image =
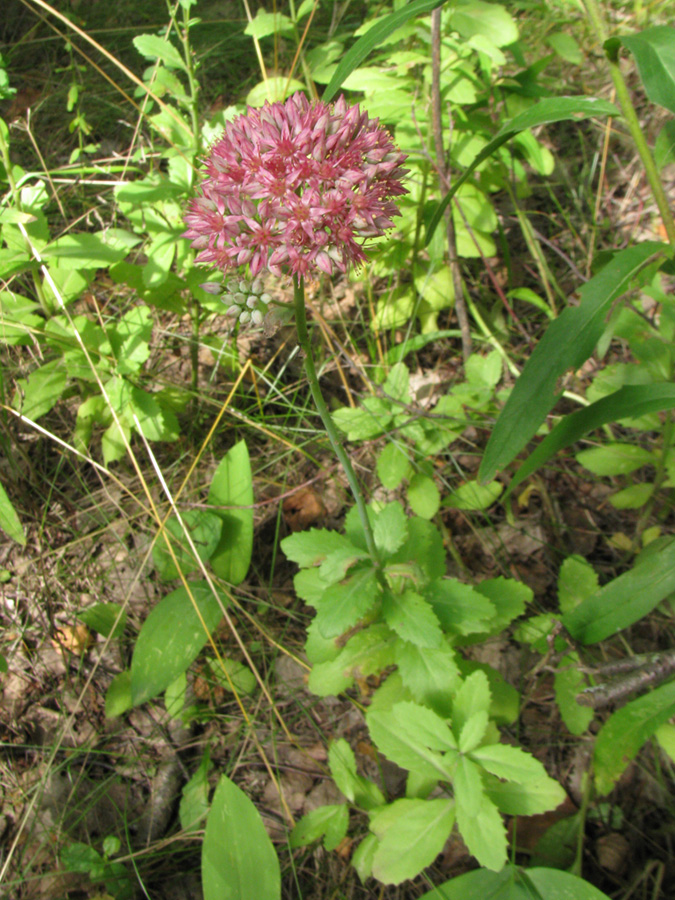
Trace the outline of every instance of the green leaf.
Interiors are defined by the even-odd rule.
[[[665,122],[655,141],[653,153],[657,167],[660,173],[667,166],[675,162],[675,121],[672,120]]]
[[[480,670],[476,670],[465,679],[455,696],[453,702],[452,727],[454,735],[458,740],[465,725],[474,714],[478,711],[489,712],[491,698],[489,684],[486,674]]]
[[[385,801],[383,794],[376,785],[357,773],[355,757],[353,751],[345,739],[340,739],[332,742],[328,754],[328,762],[332,777],[336,785],[349,801],[366,810],[383,805]]]
[[[363,677],[380,672],[394,662],[394,635],[386,625],[375,625],[360,631],[351,638],[336,658],[314,665],[309,678],[309,689],[319,696],[325,696],[338,694],[345,690],[353,683],[355,676]]]
[[[516,22],[501,4],[483,2],[483,0],[469,0],[469,2],[458,3],[452,10],[450,18],[450,27],[466,39],[478,35],[486,37],[497,47],[504,47],[518,40],[518,28]]]
[[[77,269],[106,268],[122,260],[130,250],[126,245],[120,246],[106,240],[105,233],[86,233],[66,235],[54,241],[42,250],[42,258],[58,260],[58,267],[62,269]]]
[[[393,762],[424,777],[451,780],[454,761],[457,755],[456,743],[450,730],[443,719],[430,710],[410,702],[396,703],[389,711],[370,710],[365,718],[373,740],[380,751]]]
[[[618,39],[634,56],[646,94],[651,101],[668,109],[671,113],[675,114],[675,28],[666,25],[652,27],[636,34],[623,36]]]
[[[342,547],[330,553],[319,567],[318,572],[320,580],[323,584],[324,590],[330,585],[343,580],[346,576],[348,571],[355,563],[369,558],[367,551],[359,550],[349,543]]]
[[[222,617],[222,610],[228,601],[224,596],[215,597],[206,581],[190,583],[193,602],[185,587],[180,587],[162,599],[151,611],[140,630],[134,649],[131,667],[131,694],[134,705],[138,705],[158,695],[179,675],[187,669],[196,658]]]
[[[494,619],[496,610],[494,604],[473,587],[450,577],[433,583],[425,592],[425,596],[431,603],[444,631],[456,634],[464,635],[488,631]]]
[[[411,471],[411,465],[406,451],[398,444],[392,441],[386,445],[378,457],[376,465],[378,476],[383,486],[390,491],[396,489],[404,478],[408,476]]]
[[[346,407],[335,411],[332,416],[336,426],[347,435],[348,440],[352,441],[367,440],[377,437],[386,431],[392,420],[392,412],[389,402],[377,397],[370,397],[363,401],[360,407],[356,408]]]
[[[325,805],[314,809],[302,817],[292,830],[289,841],[291,848],[304,846],[323,837],[324,848],[328,851],[334,850],[346,836],[349,823],[349,812],[345,803],[335,805]]]
[[[482,485],[477,482],[468,482],[451,491],[451,494],[441,503],[445,507],[463,510],[484,510],[488,508],[497,500],[503,489],[503,485],[498,482],[493,482],[487,485]]]
[[[215,682],[228,691],[238,693],[249,694],[253,692],[257,685],[256,677],[249,667],[238,661],[222,656],[220,661],[212,660],[207,665],[208,672]]]
[[[185,64],[179,52],[175,46],[165,39],[155,35],[142,34],[133,38],[133,43],[137,51],[146,59],[159,60],[169,68],[177,68],[187,71]]]
[[[394,502],[387,505],[377,514],[373,528],[373,534],[377,548],[384,554],[385,558],[391,556],[404,544],[408,537],[407,519],[403,510],[399,503]]]
[[[475,815],[470,815],[462,805],[457,804],[457,822],[460,833],[468,849],[481,865],[488,869],[499,871],[505,863],[507,858],[507,845],[506,830],[501,816],[496,807],[486,795],[482,795],[479,809]]]
[[[374,605],[381,593],[381,589],[374,570],[370,564],[355,573],[344,582],[328,587],[322,597],[317,616],[318,631],[326,638],[337,637],[356,624]]]
[[[542,125],[559,121],[600,116],[620,116],[619,110],[612,104],[595,98],[579,96],[548,98],[540,101],[504,124],[495,136],[481,151],[461,176],[454,180],[452,187],[436,208],[427,228],[424,244],[428,246],[448,204],[457,191],[481,162],[489,158],[500,147],[522,131]]]
[[[521,785],[526,784],[531,779],[535,780],[548,777],[542,763],[524,751],[519,748],[505,744],[495,744],[474,749],[471,753],[471,758],[496,777],[515,782]]]
[[[329,102],[336,94],[348,75],[356,69],[363,62],[373,49],[383,42],[389,35],[416,15],[427,13],[441,4],[444,0],[414,0],[397,11],[390,14],[379,21],[345,53],[322,96],[323,102]]]
[[[378,846],[378,842],[375,834],[369,834],[363,839],[354,852],[351,859],[351,864],[356,871],[362,884],[372,875],[372,869],[374,856]]]
[[[114,677],[107,690],[105,701],[105,715],[109,718],[114,718],[121,715],[133,706],[131,691],[131,672],[128,670],[124,670]]]
[[[222,775],[215,792],[207,820],[202,850],[202,862],[201,866],[204,900],[252,900],[281,900],[281,880],[279,863],[274,848],[255,807],[243,792],[226,775]]]
[[[499,781],[496,777],[485,774],[484,779],[486,793],[501,812],[507,815],[538,815],[556,808],[565,800],[566,795],[564,790],[559,783],[545,774],[538,778],[532,778],[523,783]]]
[[[174,514],[169,518],[164,526],[175,557],[175,563],[163,535],[159,536],[153,548],[152,557],[159,576],[162,580],[167,581],[177,578],[180,572],[187,574],[199,568],[199,560],[208,560],[217,546],[221,535],[221,520],[215,513],[195,509],[184,511],[181,515],[182,520],[192,540],[198,555],[197,559],[188,543],[181,523]]]
[[[408,486],[407,497],[411,508],[415,514],[425,519],[432,519],[439,510],[441,503],[441,495],[433,479],[424,473],[418,472],[413,475]]]
[[[569,612],[578,606],[583,601],[597,592],[599,587],[598,576],[594,569],[586,560],[579,556],[571,556],[564,560],[559,573],[558,582],[558,598],[560,610],[564,614]]]
[[[562,658],[556,670],[554,681],[555,696],[563,720],[569,731],[575,735],[582,735],[587,729],[594,716],[594,711],[587,706],[583,706],[577,702],[576,697],[587,686],[582,674],[579,670],[581,663],[578,653],[572,652]]]
[[[76,616],[91,629],[107,637],[117,638],[121,636],[126,626],[127,615],[120,605],[115,603],[98,603],[79,611]]]
[[[665,245],[654,242],[645,242],[628,248],[618,253],[604,268],[581,288],[581,300],[578,307],[567,307],[557,319],[552,322],[525,365],[497,421],[485,451],[479,472],[479,479],[483,482],[491,480],[498,469],[507,465],[535,433],[558,398],[557,383],[569,368],[579,369],[591,354],[604,329],[605,317],[613,302],[627,290],[633,281],[649,262],[668,250]]]
[[[458,740],[458,746],[461,753],[466,754],[471,752],[483,740],[488,724],[488,712],[484,709],[471,715],[462,727]]]
[[[409,381],[410,383],[408,367],[403,363],[399,362],[392,366],[383,385],[383,390],[387,397],[394,401],[405,403],[410,403]]]
[[[61,864],[63,868],[70,872],[87,874],[93,869],[101,864],[102,859],[99,853],[92,847],[89,844],[74,842],[63,848],[59,855]]]
[[[457,806],[466,816],[473,817],[479,813],[484,799],[483,785],[479,768],[472,762],[463,756],[459,760],[453,779],[453,790]]]
[[[388,625],[404,640],[423,648],[439,648],[443,637],[439,621],[430,604],[411,588],[399,593],[389,590],[384,591],[382,605],[382,614]]]
[[[297,532],[281,541],[281,548],[288,559],[304,568],[321,564],[333,552],[346,549],[353,550],[353,546],[347,537],[338,532],[325,529],[310,529],[309,531]]]
[[[573,36],[566,32],[559,31],[548,35],[545,42],[564,60],[574,65],[582,65],[583,61],[583,56],[579,45]]]
[[[398,884],[414,877],[431,864],[441,851],[452,829],[455,817],[453,801],[445,799],[421,800],[413,799],[400,799],[395,801],[372,818],[370,828],[377,836],[379,842],[373,858],[372,874],[385,884]]]
[[[66,387],[67,379],[67,373],[61,360],[55,360],[44,365],[32,372],[27,379],[16,379],[16,390],[12,403],[13,408],[29,419],[36,420],[51,410],[61,397]]]
[[[254,18],[248,22],[244,31],[245,34],[259,39],[278,34],[293,33],[294,29],[293,23],[289,17],[283,14],[276,12],[268,12],[262,9],[258,9]]]
[[[421,900],[609,900],[608,896],[582,879],[568,873],[549,868],[534,868],[523,871],[514,866],[509,865],[499,872],[490,871],[485,869],[472,871],[459,876],[434,888],[422,897]]]
[[[527,604],[532,602],[534,597],[532,589],[520,582],[500,576],[493,579],[486,579],[475,586],[476,591],[489,599],[496,609],[496,616],[490,624],[490,629],[492,633],[503,630],[515,619],[524,614]]]
[[[108,330],[108,336],[113,353],[117,360],[117,374],[129,374],[137,372],[150,355],[149,343],[152,336],[153,324],[152,316],[149,308],[143,305],[134,307],[115,323],[114,328]]]
[[[26,538],[21,523],[7,494],[1,482],[0,484],[0,527],[10,538],[18,543],[22,546],[26,546]]]
[[[575,455],[578,463],[596,475],[605,476],[612,476],[628,474],[646,465],[654,465],[656,461],[654,453],[637,445],[624,443],[608,443],[602,446],[581,451]]]
[[[611,716],[598,733],[595,744],[594,759],[595,785],[600,796],[609,793],[629,763],[635,756],[648,738],[675,714],[675,680],[652,690],[649,694],[630,702]]]
[[[229,450],[216,469],[209,489],[208,500],[210,506],[227,508],[213,511],[222,521],[222,529],[219,541],[210,559],[211,566],[218,576],[232,585],[238,585],[244,580],[248,572],[253,549],[253,505],[254,501],[251,468],[246,442],[241,440]]]
[[[655,486],[653,483],[640,483],[628,487],[615,493],[608,498],[613,507],[617,509],[638,509],[644,506],[651,497],[654,492]]]
[[[459,680],[459,672],[453,651],[446,645],[435,648],[422,648],[406,641],[398,641],[396,645],[395,658],[403,683],[418,702],[431,708],[441,716],[449,717],[451,709],[451,697]]]
[[[669,539],[655,549],[650,545],[638,558],[633,568],[610,582],[563,617],[562,622],[575,639],[585,644],[590,644],[603,640],[644,617],[675,589],[675,540]]]
[[[208,746],[196,771],[189,781],[184,785],[179,806],[179,815],[182,831],[194,831],[208,813],[209,806],[208,802],[209,790],[208,774],[212,766]]]

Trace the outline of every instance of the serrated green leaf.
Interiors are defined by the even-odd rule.
[[[431,708],[440,715],[449,717],[451,710],[451,698],[459,679],[459,672],[452,649],[445,645],[435,648],[423,648],[399,639],[396,645],[395,658],[403,683],[410,691],[417,701]]]
[[[376,467],[378,476],[383,486],[390,491],[398,487],[401,482],[412,470],[411,463],[405,450],[398,444],[392,441],[386,445],[378,457]]]
[[[354,408],[346,407],[335,411],[332,416],[336,426],[347,435],[348,440],[355,441],[372,439],[386,432],[392,421],[392,413],[390,404],[385,400],[375,397],[370,397],[363,401],[360,407]]]
[[[175,46],[165,39],[155,35],[142,34],[133,38],[133,43],[138,52],[147,59],[158,59],[165,65],[170,68],[177,68],[187,71],[185,64],[179,52]]]
[[[500,871],[507,859],[506,851],[507,847],[506,830],[501,816],[496,807],[487,796],[483,793],[478,812],[474,815],[470,815],[463,806],[457,804],[457,822],[460,833],[468,849],[481,865],[494,871]]]
[[[350,544],[334,551],[328,554],[324,560],[320,565],[318,570],[320,578],[326,588],[330,585],[342,580],[346,577],[348,571],[355,563],[369,558],[369,554],[365,551],[356,548]]]
[[[376,785],[358,774],[356,768],[356,761],[352,749],[343,738],[332,742],[329,750],[328,759],[330,770],[336,785],[350,802],[364,809],[371,809],[384,804],[385,800],[382,793]]]
[[[373,534],[377,548],[387,557],[393,555],[404,544],[408,537],[407,519],[400,504],[395,502],[387,505],[377,514],[373,528]]]
[[[494,633],[503,630],[515,619],[524,614],[527,604],[531,603],[534,597],[532,589],[521,582],[499,576],[493,579],[487,579],[474,586],[477,592],[490,600],[496,610],[496,616],[490,624],[490,631]]]
[[[483,739],[488,725],[488,712],[484,710],[480,710],[473,714],[463,725],[458,740],[458,745],[460,752],[465,754],[475,749]]]
[[[27,379],[16,379],[16,389],[12,403],[13,408],[23,415],[32,420],[36,420],[51,410],[61,397],[66,387],[67,379],[66,369],[61,360],[54,360],[31,372]]]
[[[484,796],[483,787],[479,768],[463,755],[459,760],[453,779],[453,790],[457,806],[466,816],[473,817],[477,815],[481,808]]]
[[[381,588],[373,568],[369,565],[355,572],[343,583],[332,585],[323,593],[317,616],[319,632],[326,638],[336,637],[354,625],[368,613],[380,596]]]
[[[334,850],[345,837],[349,822],[349,813],[346,804],[339,804],[335,805],[325,805],[314,809],[302,817],[292,830],[290,837],[290,848],[304,846],[323,837],[324,848],[328,851]]]
[[[280,546],[288,559],[304,568],[318,565],[324,561],[328,555],[334,552],[346,549],[354,549],[348,538],[338,532],[325,529],[310,529],[309,531],[297,532],[282,540]]]
[[[445,632],[465,635],[487,631],[495,618],[496,612],[494,604],[471,586],[450,578],[433,582],[423,593],[431,604]]]
[[[566,798],[565,792],[561,785],[547,775],[539,778],[532,778],[523,783],[509,782],[500,781],[495,777],[485,773],[484,778],[485,792],[501,812],[507,815],[538,815],[558,807]]]
[[[407,589],[400,593],[389,590],[385,591],[382,601],[382,614],[388,625],[404,640],[423,648],[440,648],[443,636],[438,618],[430,604],[419,594],[411,589]]]
[[[453,734],[458,739],[465,725],[474,714],[480,711],[489,712],[491,697],[488,679],[485,673],[480,670],[476,670],[466,678],[455,695],[453,702],[452,725]]]
[[[373,739],[379,750],[391,760],[404,768],[415,771],[423,777],[451,780],[457,754],[456,743],[449,728],[441,718],[430,710],[410,702],[396,703],[389,711],[370,710],[366,717],[367,724]]]
[[[505,744],[494,744],[475,749],[470,753],[471,758],[492,774],[500,778],[515,782],[521,785],[527,784],[529,779],[537,780],[548,777],[542,763],[524,751],[519,748]]]
[[[372,872],[384,884],[399,884],[405,880],[413,878],[433,862],[442,849],[452,829],[455,815],[453,801],[444,799],[424,800],[400,799],[391,804],[371,819],[371,829],[377,835],[379,843],[373,857]]]
[[[309,689],[319,696],[325,696],[338,694],[347,689],[353,682],[356,676],[365,677],[376,672],[379,673],[394,662],[394,634],[386,625],[375,625],[360,631],[352,637],[338,655],[333,659],[314,665],[309,677]]]
[[[503,490],[503,485],[498,482],[493,482],[487,485],[482,485],[477,482],[467,482],[451,492],[441,504],[445,507],[463,510],[484,510],[490,507],[497,499]]]

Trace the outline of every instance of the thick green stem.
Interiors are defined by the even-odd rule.
[[[294,281],[294,295],[296,330],[300,347],[304,354],[304,366],[312,397],[331,444],[346,475],[356,505],[363,529],[368,551],[374,563],[379,566],[380,561],[367,511],[366,504],[349,457],[342,444],[337,428],[334,423],[322,394],[320,387],[308,332],[305,307],[304,280],[299,275]]]
[[[675,222],[653,157],[643,133],[626,83],[620,69],[618,58],[613,58],[611,54],[606,55],[619,102],[628,128],[641,158],[652,193],[662,218],[668,241],[675,247]],[[604,45],[608,36],[606,26],[597,0],[584,0],[591,24],[600,42]]]

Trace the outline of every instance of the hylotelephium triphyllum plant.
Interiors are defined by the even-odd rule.
[[[384,756],[409,772],[405,797],[388,801],[378,786],[357,772],[354,753],[343,738],[332,742],[328,757],[330,772],[347,802],[315,809],[302,818],[289,837],[292,848],[322,838],[326,849],[335,849],[350,826],[349,806],[368,818],[369,832],[351,857],[362,881],[371,875],[388,884],[413,878],[439,855],[456,821],[470,852],[486,867],[499,871],[507,860],[508,841],[502,815],[537,814],[559,805],[565,793],[539,762],[520,749],[502,744],[494,719],[498,715],[496,674],[466,667],[455,646],[500,631],[523,612],[532,595],[525,586],[499,578],[483,582],[478,590],[446,576],[445,551],[440,533],[430,521],[407,516],[399,503],[368,507],[320,390],[305,315],[304,280],[306,275],[343,273],[365,259],[363,242],[386,233],[399,213],[393,198],[403,194],[404,155],[396,150],[387,130],[341,98],[332,107],[297,94],[284,103],[269,104],[236,118],[210,152],[201,196],[194,200],[186,217],[198,260],[226,271],[249,266],[252,284],[238,276],[227,283],[227,302],[241,320],[261,322],[268,301],[261,282],[266,273],[292,277],[297,334],[312,395],[332,445],[349,480],[356,507],[346,515],[344,534],[321,529],[295,533],[281,542],[285,555],[301,568],[293,581],[298,595],[317,610],[307,635],[306,656],[312,666],[309,689],[322,696],[340,693],[373,674],[381,681],[365,716],[372,742]]]

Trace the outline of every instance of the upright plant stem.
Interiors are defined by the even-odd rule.
[[[651,152],[644,136],[627,86],[619,66],[618,51],[606,53],[612,79],[616,90],[616,94],[629,130],[641,159],[655,201],[661,215],[669,243],[675,247],[675,221]],[[591,24],[600,42],[604,45],[608,35],[601,9],[597,0],[585,0],[585,4]]]
[[[438,6],[431,14],[432,64],[432,120],[436,165],[440,181],[447,192],[451,186],[450,167],[446,165],[442,131],[442,115],[440,81],[441,49],[441,11]],[[456,237],[451,208],[447,206],[445,211],[446,229],[450,268],[455,298],[455,309],[462,337],[463,357],[465,364],[472,353],[472,345],[470,327],[463,291],[463,283],[458,263]]]
[[[304,366],[312,397],[331,444],[346,475],[356,505],[363,529],[368,551],[374,563],[379,565],[379,556],[367,512],[366,504],[349,457],[342,444],[340,437],[321,392],[307,326],[305,303],[304,280],[299,276],[293,279],[294,289],[295,319],[299,346],[304,354]]]

